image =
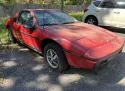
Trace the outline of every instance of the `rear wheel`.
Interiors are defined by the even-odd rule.
[[[44,51],[44,56],[45,60],[49,66],[53,69],[56,69],[61,72],[65,70],[69,67],[67,60],[63,51],[61,47],[53,43],[50,43],[52,44],[47,44],[49,45],[45,46]]]
[[[87,19],[85,21],[85,23],[92,24],[92,25],[96,25],[97,27],[98,23],[98,22],[96,18],[92,16],[91,16],[87,17]]]
[[[8,27],[7,35],[8,33],[8,40],[11,42],[16,43],[17,42],[15,37],[14,37],[12,32],[10,27],[9,29]]]

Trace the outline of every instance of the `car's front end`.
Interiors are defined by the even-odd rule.
[[[65,34],[61,33],[62,37],[64,35],[71,34],[65,38],[69,39],[67,40],[72,40],[72,42],[68,45],[70,45],[69,47],[64,49],[67,59],[69,64],[76,67],[81,68],[95,69],[99,67],[104,65],[111,60],[122,51],[124,44],[124,39],[117,35],[107,30],[96,26],[83,23],[78,23],[74,24],[70,24],[66,26],[68,29],[72,29]],[[79,37],[77,36],[73,37],[75,39],[72,39],[72,35],[77,34],[79,35]],[[72,30],[74,29],[79,29],[77,30]],[[68,27],[71,26],[72,26],[72,28]],[[71,33],[68,32],[70,31]],[[71,39],[70,37],[71,35]]]
[[[97,53],[98,54],[95,53],[94,55],[99,55],[100,57],[96,59],[94,59],[95,61],[95,65],[94,63],[93,69],[97,70],[104,66],[106,65],[104,64],[106,64],[112,60],[120,53],[121,53],[124,46],[124,39],[123,39],[120,37],[117,38],[113,41],[103,46],[101,47],[103,48],[99,48],[98,50],[98,48],[94,50],[97,52],[99,52],[99,54]],[[99,49],[100,51],[101,52],[98,51]]]
[[[124,39],[123,39],[119,37],[117,39],[113,40],[113,41],[98,47],[92,48],[89,52],[89,49],[84,55],[74,52],[70,51],[66,51],[65,53],[69,61],[69,65],[70,64],[76,67],[80,68],[95,69],[95,70],[99,69],[99,68],[104,66],[106,64],[116,56],[120,53],[121,53],[122,50],[124,45]]]

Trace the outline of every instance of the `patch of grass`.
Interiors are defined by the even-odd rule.
[[[68,14],[80,21],[82,21],[82,17],[84,13],[85,12],[72,12]]]
[[[6,30],[5,22],[6,18],[0,18],[0,38],[2,42],[7,43],[8,42],[8,38],[6,33],[7,29]]]

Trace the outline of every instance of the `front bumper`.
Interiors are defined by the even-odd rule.
[[[112,43],[107,43],[106,45],[102,46],[98,49],[99,48],[95,48],[95,53],[94,53],[92,54],[95,54],[94,56],[92,55],[94,57],[89,57],[88,55],[88,58],[85,54],[84,56],[70,51],[64,50],[65,52],[65,54],[67,58],[69,65],[76,66],[74,67],[80,68],[95,69],[97,69],[104,66],[106,64],[118,54],[121,52],[124,46],[124,40],[120,38],[118,39],[117,37],[117,39],[111,42]],[[97,52],[99,53],[97,54],[96,55],[96,53]],[[117,46],[115,45],[118,44]],[[106,52],[105,50],[106,47]],[[90,53],[91,55],[92,53]],[[110,47],[111,46],[113,47]]]
[[[102,68],[107,64],[108,64],[109,61],[113,60],[115,56],[122,52],[123,46],[122,48],[111,54],[105,57],[99,61],[97,61],[94,65],[93,69],[96,71]]]
[[[94,70],[101,68],[99,67],[104,67],[104,65],[105,65],[112,59],[122,51],[124,44],[121,48],[114,52],[106,56],[95,60],[91,60],[91,58],[87,58],[72,52],[66,51],[65,50],[65,54],[67,58],[69,65],[79,68],[96,69]]]

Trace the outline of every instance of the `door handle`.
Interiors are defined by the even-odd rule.
[[[99,12],[99,10],[96,10],[96,12]]]
[[[120,12],[113,12],[116,14],[120,14]]]
[[[117,14],[120,14],[120,12],[117,12]]]

